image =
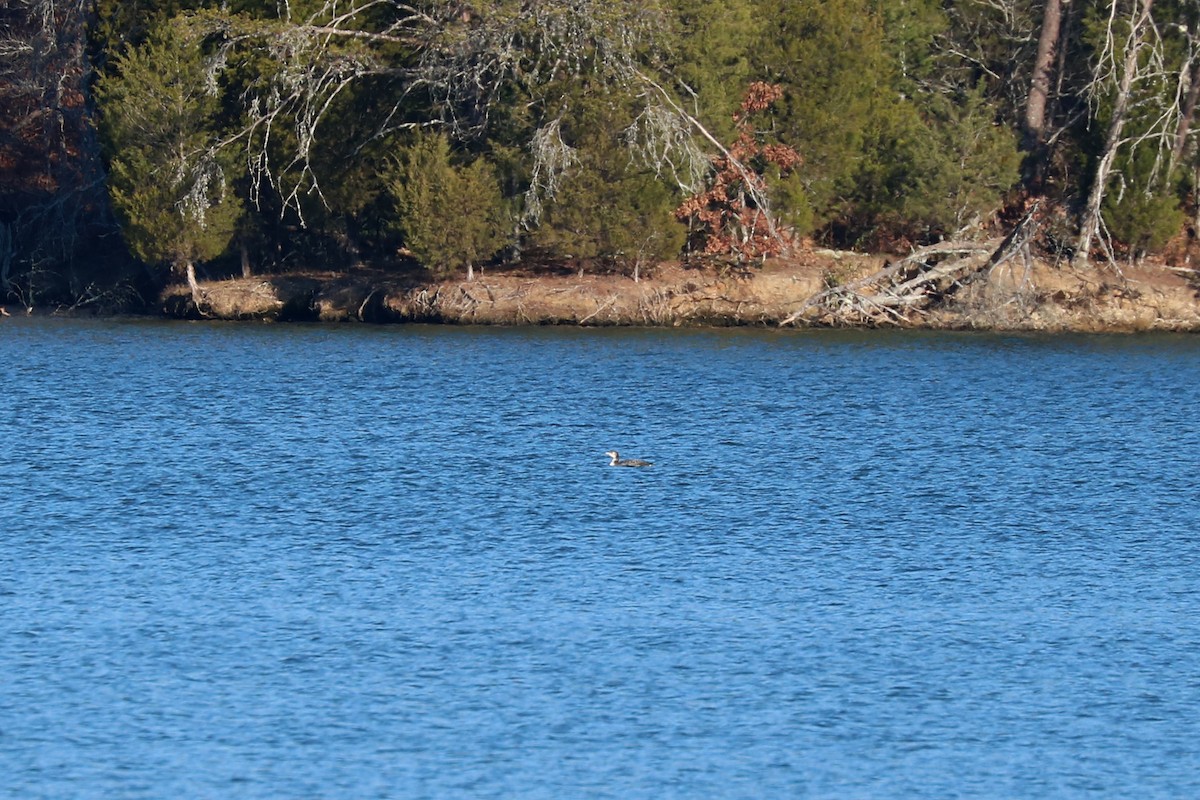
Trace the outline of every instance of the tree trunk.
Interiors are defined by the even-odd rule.
[[[248,249],[246,244],[243,240],[240,244],[240,248],[242,275],[243,279],[248,279],[252,277],[252,273]]]
[[[467,266],[468,272],[468,281],[470,282],[474,281],[474,272],[473,263],[468,262]]]
[[[1091,248],[1099,232],[1101,220],[1101,210],[1107,189],[1107,184],[1118,150],[1131,98],[1133,83],[1138,72],[1138,63],[1144,43],[1143,32],[1150,16],[1153,0],[1142,0],[1141,9],[1133,21],[1128,39],[1110,120],[1100,158],[1098,162],[1082,219],[1073,262],[1079,266],[1089,261]],[[1112,0],[1114,7],[1120,0]]]
[[[197,281],[194,262],[190,259],[184,262],[183,268],[190,291],[191,289],[192,298],[197,310],[199,310],[201,305],[201,292]]]
[[[1197,202],[1193,220],[1193,230],[1195,233],[1195,237],[1200,237],[1200,203]],[[1200,163],[1194,169],[1193,177],[1194,185],[1200,186]]]
[[[1200,96],[1200,59],[1198,59],[1191,72],[1190,81],[1191,81],[1175,134],[1168,175],[1173,174],[1183,157],[1191,124]]]
[[[1062,16],[1062,0],[1046,0],[1041,31],[1036,52],[1032,78],[1025,111],[1025,123],[1028,149],[1034,149],[1045,143],[1046,112],[1056,48],[1060,35]]]

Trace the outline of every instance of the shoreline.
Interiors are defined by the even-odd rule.
[[[736,274],[686,268],[675,264],[661,265],[641,280],[610,274],[533,274],[521,271],[480,273],[474,280],[431,280],[384,270],[359,269],[346,272],[309,272],[201,282],[202,304],[198,310],[186,285],[168,286],[159,299],[160,314],[169,319],[447,324],[678,327],[818,327],[1117,333],[1152,331],[1200,332],[1198,286],[1193,271],[1156,264],[1123,267],[1120,271],[1095,267],[1079,269],[1042,262],[1008,263],[973,272],[969,280],[953,280],[940,288],[931,282],[907,300],[901,310],[856,323],[838,315],[834,302],[812,308],[813,300],[870,279],[889,264],[883,256],[818,251],[797,259],[768,262],[762,268]]]

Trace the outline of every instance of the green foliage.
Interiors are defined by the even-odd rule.
[[[108,60],[144,43],[154,29],[166,25],[169,20],[180,14],[197,9],[204,4],[198,0],[95,0],[95,21],[90,32],[91,44],[98,55],[97,62],[103,67]]]
[[[717,138],[726,142],[734,137],[733,118],[739,106],[743,89],[758,76],[752,56],[762,37],[767,17],[757,12],[755,0],[726,0],[722,2],[707,0],[672,0],[677,24],[673,53],[674,70],[679,81],[694,94],[694,103],[689,103]]]
[[[812,233],[815,225],[815,214],[800,172],[794,171],[782,176],[778,175],[778,170],[774,170],[768,177],[768,193],[778,221],[781,225],[791,229],[792,234],[797,237],[806,237]]]
[[[880,246],[895,237],[924,237],[930,232],[911,215],[928,213],[928,203],[938,170],[933,133],[910,104],[897,106],[878,118],[879,125],[868,131],[858,169],[840,183],[837,223],[843,228],[841,237],[850,243]]]
[[[1032,2],[954,4],[933,0],[620,0],[609,2],[498,0],[486,3],[353,4],[308,0],[98,0],[91,44],[103,75],[97,94],[113,199],[132,250],[144,260],[183,263],[217,257],[242,212],[238,194],[255,202],[240,224],[243,238],[272,251],[265,261],[291,249],[311,261],[350,251],[365,258],[390,256],[395,232],[435,271],[447,272],[489,259],[507,242],[522,197],[528,222],[544,212],[523,238],[564,258],[613,262],[674,257],[687,233],[671,214],[684,195],[711,180],[723,157],[713,139],[729,146],[739,135],[734,121],[744,88],[758,81],[781,86],[782,98],[755,119],[754,145],[790,145],[804,160],[789,172],[751,155],[782,229],[840,243],[870,246],[932,239],[990,219],[1018,182],[1016,146],[1043,6]],[[1157,248],[1178,220],[1179,181],[1196,170],[1195,131],[1174,156],[1176,175],[1165,175],[1177,120],[1168,114],[1183,96],[1200,21],[1196,0],[1155,0],[1154,44],[1132,89],[1103,209],[1108,230],[1133,250]],[[1029,158],[1027,191],[1053,192],[1062,207],[1078,207],[1102,159],[1131,4],[1069,4],[1047,115],[1053,137]],[[407,136],[437,124],[452,138]],[[536,138],[552,129],[562,136],[545,147]]]
[[[975,92],[956,103],[941,97],[930,98],[928,118],[923,118],[912,104],[900,104],[878,119],[880,126],[864,148],[868,155],[845,188],[844,225],[880,246],[895,236],[925,242],[987,220],[1000,208],[1005,193],[1018,181],[1020,160],[1015,133],[995,125],[980,92]]]
[[[910,212],[913,218],[926,221],[930,228],[949,233],[983,222],[988,222],[1003,204],[1004,195],[1018,182],[1020,163],[1017,138],[1012,130],[998,126],[980,88],[963,97],[952,100],[943,96],[930,99],[929,123],[933,131],[934,171],[928,181],[928,191],[916,198]]]
[[[548,204],[541,223],[531,236],[532,243],[558,256],[582,263],[592,261],[629,268],[641,261],[655,261],[676,256],[683,244],[685,230],[670,214],[676,198],[662,183],[645,174],[619,174],[608,165],[588,156],[572,173],[564,189]]]
[[[643,260],[658,260],[677,256],[683,244],[685,231],[675,220],[672,212],[679,199],[653,172],[638,165],[624,148],[624,132],[632,120],[629,111],[614,99],[602,95],[576,98],[576,109],[567,122],[564,138],[574,149],[575,163],[564,176],[562,189],[547,203],[539,225],[531,234],[532,244],[565,259],[631,265]]]
[[[772,110],[772,123],[778,139],[797,148],[805,160],[801,172],[818,225],[829,221],[836,213],[838,194],[855,170],[881,109],[897,101],[892,86],[896,71],[887,50],[882,21],[867,0],[831,0],[824,2],[781,0],[759,0],[760,12],[767,21],[761,45],[754,49],[755,70],[768,80],[784,86],[784,95]]]
[[[1106,195],[1102,211],[1106,227],[1117,242],[1130,256],[1135,257],[1161,249],[1169,240],[1183,229],[1186,217],[1174,192],[1161,188],[1161,184],[1152,177],[1156,172],[1155,153],[1148,147],[1135,152],[1132,157],[1125,153],[1119,160],[1120,177],[1118,190]]]
[[[814,227],[833,226],[835,238],[854,243],[873,238],[877,244],[898,236],[926,238],[957,229],[976,218],[985,218],[998,208],[1002,195],[1017,181],[1017,150],[1012,133],[995,125],[993,112],[979,89],[965,95],[925,94],[914,100],[914,93],[933,68],[931,57],[934,36],[946,28],[946,18],[935,3],[864,0],[803,1],[761,0],[758,5],[769,21],[754,57],[759,69],[784,86],[785,93],[773,116],[774,129],[780,140],[796,147],[805,160],[797,175],[773,190],[778,208],[802,234]]]
[[[1103,213],[1106,224],[1113,237],[1123,244],[1129,255],[1136,256],[1161,249],[1170,239],[1181,231],[1186,221],[1186,216],[1176,197],[1136,191],[1126,192],[1119,200],[1116,195],[1110,195],[1105,201]]]
[[[944,9],[964,5],[990,5],[986,3],[943,3],[936,0],[871,0],[870,5],[873,14],[879,21],[884,31],[883,45],[891,64],[895,65],[897,86],[903,91],[910,92],[930,78],[937,69],[935,40],[946,33],[949,23]]]
[[[442,134],[423,134],[398,153],[389,176],[388,187],[395,204],[397,226],[403,236],[405,244],[424,265],[436,273],[446,274],[466,267],[470,272],[473,267],[494,257],[507,243],[505,232],[510,225],[506,217],[495,170],[484,158],[478,158],[466,166],[452,163],[449,140]]]
[[[233,155],[216,147],[220,135],[215,122],[221,111],[218,89],[208,80],[207,65],[198,42],[192,38],[184,18],[177,18],[152,30],[146,42],[128,50],[114,59],[113,70],[100,81],[97,91],[102,137],[110,168],[110,195],[123,223],[124,234],[132,252],[146,263],[169,263],[178,268],[218,257],[227,248],[244,208],[231,187],[229,175],[235,162]]]

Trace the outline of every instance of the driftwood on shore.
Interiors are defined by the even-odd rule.
[[[834,285],[815,295],[780,322],[781,326],[799,324],[847,327],[897,325],[912,326],[919,316],[977,278],[1026,250],[1034,229],[1035,207],[1006,237],[982,242],[956,241],[940,242],[917,250],[905,257],[887,264],[877,272],[849,283]]]
[[[170,287],[162,297],[162,312],[173,317],[234,320],[539,325],[874,327],[1063,331],[1200,330],[1200,280],[1190,268],[1162,265],[1129,265],[1119,272],[1080,269],[1035,257],[1029,245],[1038,228],[1033,211],[1002,240],[942,242],[888,262],[878,256],[849,252],[812,250],[741,273],[713,271],[676,263],[661,264],[637,282],[618,274],[533,274],[519,270],[478,275],[476,280],[442,279],[383,269],[296,273],[207,282],[202,287],[203,308],[197,308],[188,286]]]

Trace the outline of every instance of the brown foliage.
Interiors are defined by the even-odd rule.
[[[738,135],[726,152],[713,158],[713,172],[708,188],[687,198],[675,211],[676,218],[688,222],[693,232],[695,250],[704,255],[732,258],[739,263],[778,254],[792,245],[791,237],[787,232],[777,230],[769,216],[770,210],[755,200],[766,197],[767,186],[763,171],[772,165],[783,175],[793,171],[803,160],[794,148],[784,144],[762,144],[750,120],[753,114],[765,110],[782,97],[783,91],[780,86],[759,81],[750,84],[734,120]]]

